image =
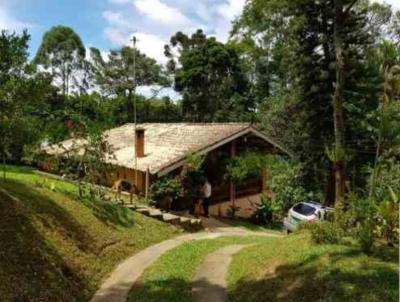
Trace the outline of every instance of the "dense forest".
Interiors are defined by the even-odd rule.
[[[400,193],[400,13],[385,4],[372,3],[367,0],[318,1],[314,0],[248,0],[242,13],[233,22],[229,42],[221,43],[200,29],[193,33],[176,32],[165,47],[166,65],[162,65],[130,45],[111,50],[105,57],[99,49],[86,47],[77,33],[67,26],[57,25],[47,31],[37,52],[30,61],[28,50],[30,36],[28,32],[16,33],[2,30],[0,36],[0,153],[4,162],[17,163],[32,161],[42,143],[59,141],[74,135],[82,135],[131,122],[137,117],[137,122],[217,122],[246,121],[255,123],[258,127],[282,143],[295,154],[296,185],[330,203],[334,200],[342,202],[352,194],[378,200],[389,200],[391,193]],[[180,96],[178,100],[158,96],[157,89],[172,87]],[[158,87],[151,96],[138,95],[135,89],[140,86]]]

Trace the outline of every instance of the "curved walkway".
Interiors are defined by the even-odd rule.
[[[208,255],[198,269],[192,287],[192,292],[193,302],[224,302],[227,300],[226,287],[226,278],[232,255],[238,252],[243,248],[250,245],[231,245],[222,248]]]
[[[260,236],[279,237],[282,235],[259,232],[255,232],[237,228],[218,228],[210,232],[202,232],[184,235],[158,243],[143,250],[129,258],[120,264],[118,266],[91,299],[90,302],[126,302],[130,290],[138,278],[141,276],[145,269],[152,265],[162,254],[184,243],[192,240],[211,239],[223,236]]]

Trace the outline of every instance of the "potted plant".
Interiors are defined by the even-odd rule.
[[[165,177],[159,179],[152,184],[150,188],[151,198],[155,206],[162,209],[170,210],[173,202],[178,199],[181,195],[181,186],[180,181],[176,178],[169,177]]]

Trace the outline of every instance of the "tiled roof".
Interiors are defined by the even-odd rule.
[[[181,160],[190,152],[197,152],[219,143],[243,132],[255,130],[249,123],[143,123],[136,126],[145,129],[145,156],[137,159],[137,169],[141,171],[149,170],[151,174],[155,174],[167,167]],[[135,129],[134,124],[126,124],[120,127],[105,131],[105,136],[113,151],[114,158],[108,161],[119,166],[135,169],[135,150],[134,145]],[[48,147],[44,150],[49,154],[65,154],[65,150],[86,143],[84,139],[69,139],[59,144]],[[63,148],[58,147],[62,144]]]

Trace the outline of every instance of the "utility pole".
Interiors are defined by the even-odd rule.
[[[136,189],[138,186],[138,182],[137,161],[137,154],[136,150],[137,146],[137,136],[136,132],[137,128],[137,123],[136,102],[136,43],[137,41],[135,36],[132,36],[131,41],[133,45],[133,86],[134,84],[133,97],[134,117],[134,143],[135,155],[134,159],[135,163],[135,183]]]

